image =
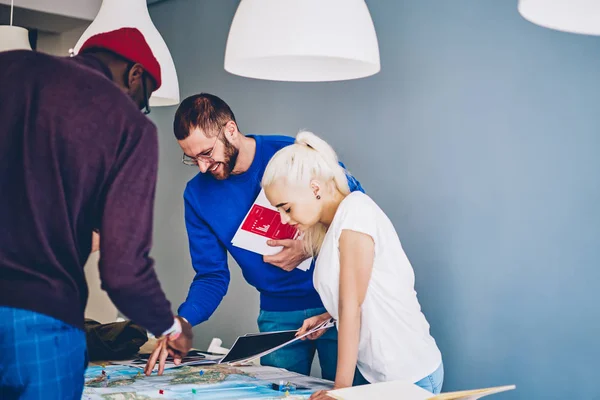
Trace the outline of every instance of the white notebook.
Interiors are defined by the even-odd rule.
[[[279,211],[269,203],[263,190],[262,189],[236,232],[232,240],[232,244],[237,247],[263,255],[271,255],[276,254],[282,250],[282,247],[272,247],[266,244],[268,240],[295,239],[299,238],[300,233],[297,229],[289,225],[283,224],[280,217]],[[297,268],[306,272],[310,267],[312,262],[312,257],[301,263]]]

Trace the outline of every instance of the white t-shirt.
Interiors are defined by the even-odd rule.
[[[340,262],[339,239],[343,230],[350,230],[366,234],[374,239],[374,260],[372,274],[361,310],[361,323],[357,366],[365,378],[372,383],[396,380],[416,382],[434,372],[440,365],[442,360],[440,352],[435,341],[429,332],[429,325],[421,310],[414,287],[414,271],[402,247],[392,222],[370,197],[359,191],[350,194],[342,201],[324,239],[317,261],[314,274],[314,284],[327,310],[336,320],[338,319]]]

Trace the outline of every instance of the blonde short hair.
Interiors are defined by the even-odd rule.
[[[280,150],[272,157],[265,170],[261,184],[263,188],[267,188],[275,182],[281,180],[293,185],[310,185],[311,180],[317,179],[327,183],[332,183],[336,189],[344,195],[348,195],[350,191],[345,169],[340,165],[337,155],[329,144],[311,132],[301,130],[296,137],[295,143]],[[306,231],[304,235],[305,250],[313,256],[318,254],[327,229],[323,224],[319,223]]]

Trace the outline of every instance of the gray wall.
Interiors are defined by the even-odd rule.
[[[416,272],[418,295],[445,358],[447,390],[516,383],[519,390],[497,398],[599,398],[597,384],[600,327],[597,287],[600,280],[600,210],[599,158],[600,134],[600,38],[566,34],[531,25],[517,14],[517,0],[395,1],[368,1],[380,42],[382,72],[371,78],[347,82],[312,84],[266,82],[229,75],[222,67],[228,29],[238,1],[234,0],[172,0],[152,7],[152,17],[170,47],[178,69],[182,97],[205,90],[223,97],[232,107],[244,132],[294,134],[300,128],[309,128],[327,139],[394,223]],[[184,299],[192,275],[182,217],[182,193],[186,181],[195,173],[180,164],[180,152],[172,136],[171,123],[175,108],[154,109],[152,116],[161,130],[161,152],[154,251],[160,277],[171,300],[177,305]],[[206,345],[212,336],[220,335],[229,346],[236,335],[256,328],[257,298],[232,264],[233,282],[223,307],[208,323],[196,330],[198,346]]]

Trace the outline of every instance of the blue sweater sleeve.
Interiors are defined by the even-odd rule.
[[[189,243],[192,264],[196,274],[191,284],[186,301],[178,308],[178,314],[186,319],[193,326],[205,321],[212,315],[226,294],[230,280],[230,273],[228,268],[226,248],[221,244],[215,234],[197,213],[194,207],[195,202],[192,191],[187,187],[184,194],[185,208],[185,220]]]

